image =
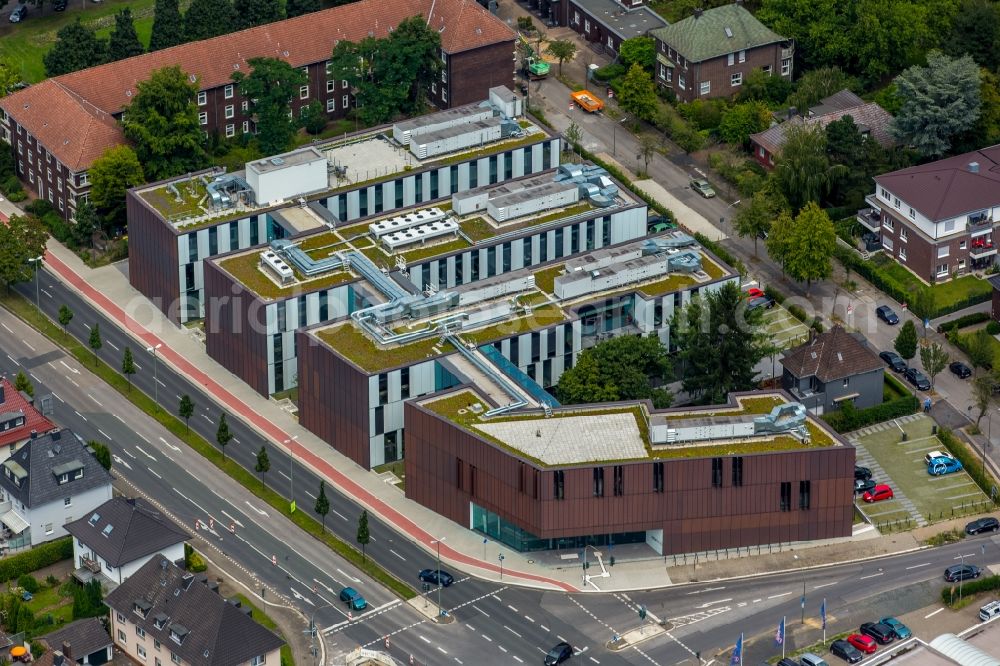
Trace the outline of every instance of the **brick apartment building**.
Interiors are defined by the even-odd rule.
[[[404,19],[421,14],[442,35],[442,79],[431,86],[430,101],[441,108],[465,104],[485,98],[491,86],[513,84],[514,31],[472,0],[396,0],[390,3],[361,1],[210,39],[189,43],[45,80],[0,100],[0,136],[12,146],[21,179],[41,198],[47,199],[69,219],[73,219],[77,202],[89,193],[88,168],[109,147],[126,142],[117,123],[140,82],[147,80],[153,71],[178,64],[199,86],[197,101],[202,129],[228,137],[254,131],[248,104],[230,78],[235,71],[250,71],[247,61],[255,57],[279,57],[302,69],[309,78],[290,105],[294,114],[318,98],[331,118],[344,117],[353,101],[345,82],[329,78],[325,66],[336,42],[343,39],[358,41],[370,35],[383,38]]]
[[[644,4],[644,0],[569,0],[565,2],[551,2],[547,0],[533,0],[529,5],[547,24],[569,27],[586,39],[595,51],[607,53],[614,56],[619,52],[621,43],[627,39],[648,34],[652,30],[666,26],[667,22],[655,12]]]
[[[740,2],[706,10],[696,9],[693,15],[669,26],[651,31],[656,40],[657,59],[655,80],[660,85],[674,91],[678,99],[683,102],[716,97],[731,97],[738,94],[749,73],[757,69],[792,80],[794,46],[790,40],[775,33],[758,21]]]
[[[858,212],[857,220],[869,230],[879,235],[884,253],[909,269],[923,281],[930,283],[988,268],[995,263],[997,252],[993,237],[1000,212],[1000,145],[876,176],[876,192],[865,197],[869,207]]]

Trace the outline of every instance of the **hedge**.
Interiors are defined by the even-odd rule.
[[[937,328],[938,332],[944,334],[952,331],[989,321],[991,318],[989,314],[984,312],[976,312],[964,315],[950,321],[940,324]]]
[[[864,409],[856,409],[849,403],[845,403],[841,409],[837,411],[825,413],[820,417],[838,433],[850,432],[867,426],[912,414],[920,409],[920,401],[912,394],[908,392],[906,396]]]
[[[15,554],[0,561],[0,581],[8,581],[16,579],[23,575],[36,571],[42,568],[73,557],[73,542],[71,537],[67,537],[41,544],[27,551]]]
[[[962,593],[963,597],[972,595],[981,592],[1000,590],[1000,575],[993,575],[962,583]],[[948,606],[953,606],[958,600],[958,594],[953,594],[953,590],[959,586],[958,582],[953,584],[943,587],[941,591],[941,598],[943,603]]]
[[[957,438],[949,429],[939,428],[938,437],[952,455],[961,462],[964,469],[977,484],[987,497],[991,497],[991,490],[994,483],[992,477],[984,472],[982,459],[972,450]]]

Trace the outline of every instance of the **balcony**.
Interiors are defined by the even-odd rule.
[[[858,222],[871,231],[878,233],[881,226],[881,213],[880,209],[866,208],[858,211],[856,218]]]
[[[84,568],[95,574],[100,573],[101,569],[101,564],[96,560],[84,557],[81,557],[81,562]]]
[[[865,201],[868,205],[876,210],[880,211],[883,204],[879,201],[874,193],[865,196]]]
[[[991,237],[980,237],[971,240],[969,250],[970,258],[978,259],[992,255],[997,254],[997,249],[994,244]]]
[[[968,229],[973,236],[985,234],[991,232],[993,228],[994,222],[988,214],[979,214],[981,215],[969,216],[968,221]]]

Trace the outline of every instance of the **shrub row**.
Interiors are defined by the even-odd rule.
[[[984,592],[1000,590],[1000,576],[994,575],[962,583],[962,590],[963,596],[975,594],[979,592]],[[948,606],[952,606],[954,602],[958,602],[958,595],[952,592],[953,588],[958,588],[958,583],[944,586],[941,591],[941,598],[943,603]]]
[[[989,321],[991,318],[989,314],[984,312],[974,312],[962,316],[950,321],[940,324],[937,328],[938,333],[946,334],[951,331],[956,330]]]
[[[987,496],[991,497],[991,489],[995,482],[985,471],[981,459],[967,446],[961,441],[947,428],[939,428],[938,437],[952,455],[960,461],[965,470]]]
[[[73,545],[72,538],[66,537],[57,540],[41,544],[27,551],[15,554],[0,561],[0,581],[9,581],[60,561],[73,558]]]
[[[821,418],[836,431],[840,433],[848,432],[914,413],[920,408],[919,400],[908,391],[905,396],[871,407],[863,409],[855,409],[851,403],[847,402],[837,411],[824,413]]]

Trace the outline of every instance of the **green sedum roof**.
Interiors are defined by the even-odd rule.
[[[704,10],[700,17],[691,16],[671,25],[650,31],[652,35],[672,48],[690,62],[701,62],[730,53],[787,40],[765,26],[741,5],[730,4]],[[726,28],[732,33],[732,37],[728,36]]]

